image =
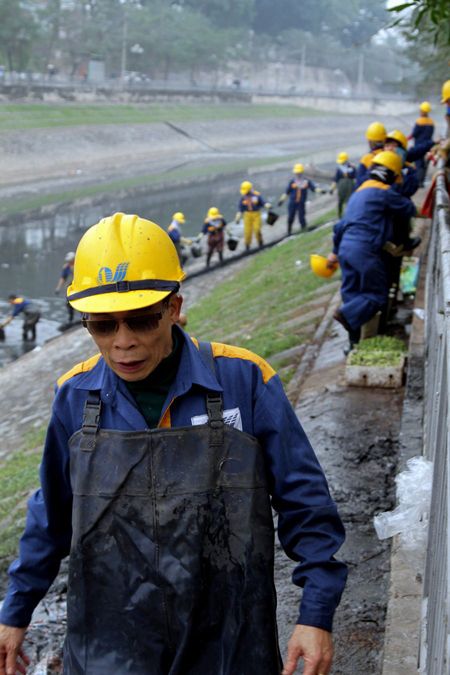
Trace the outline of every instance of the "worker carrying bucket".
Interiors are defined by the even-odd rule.
[[[263,239],[261,229],[262,225],[261,210],[264,208],[270,209],[271,204],[266,202],[260,193],[254,189],[253,184],[249,181],[242,181],[240,188],[241,198],[238,205],[238,210],[235,217],[235,222],[238,223],[243,215],[244,223],[244,239],[246,250],[249,251],[254,234],[260,248],[263,246]]]
[[[306,204],[308,192],[315,192],[324,194],[328,191],[318,187],[311,179],[304,177],[304,165],[301,163],[296,163],[293,168],[293,177],[289,182],[284,193],[280,197],[278,201],[278,206],[281,206],[288,198],[288,218],[287,223],[288,235],[292,234],[292,229],[296,214],[302,231],[305,231],[307,226],[306,217]]]

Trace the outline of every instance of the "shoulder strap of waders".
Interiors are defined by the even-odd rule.
[[[82,432],[82,437],[80,445],[81,450],[89,452],[94,451],[96,435],[98,431],[100,423],[101,405],[100,391],[89,391],[85,404],[83,413]]]
[[[215,446],[219,446],[223,444],[223,432],[224,428],[223,415],[223,398],[221,393],[208,391],[206,397],[206,403],[208,418],[210,429],[210,445]],[[199,351],[205,363],[214,375],[217,376],[215,363],[210,342],[199,341],[198,345]]]

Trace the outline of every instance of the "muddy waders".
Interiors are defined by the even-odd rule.
[[[83,428],[72,436],[70,443],[73,496],[73,533],[70,560],[68,598],[68,621],[63,673],[74,675],[277,675],[281,670],[275,614],[276,600],[273,579],[274,533],[263,451],[255,438],[223,423],[221,395],[207,394],[208,423],[200,426],[127,432],[99,429],[100,409],[99,392],[90,392],[85,410]]]

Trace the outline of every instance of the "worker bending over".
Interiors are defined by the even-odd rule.
[[[369,174],[369,178],[354,192],[349,201],[344,216],[334,227],[333,252],[327,257],[331,265],[339,261],[342,274],[341,294],[342,304],[333,317],[342,324],[349,334],[349,350],[359,341],[361,327],[387,304],[389,285],[386,260],[388,254],[385,250],[387,243],[393,239],[393,217],[400,215],[406,219],[415,215],[416,209],[412,201],[392,189],[392,185],[401,172],[402,163],[400,157],[393,152],[383,151],[375,156]]]

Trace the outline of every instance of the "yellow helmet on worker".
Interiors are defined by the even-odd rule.
[[[296,174],[302,174],[304,171],[304,165],[301,163],[296,163],[293,168],[293,173]]]
[[[441,103],[445,103],[450,100],[450,79],[445,82],[444,82],[442,86],[441,99]]]
[[[381,122],[375,121],[369,125],[366,131],[366,136],[367,140],[374,142],[378,142],[383,143],[386,137],[386,130],[384,126]]]
[[[340,152],[338,155],[336,160],[338,164],[343,164],[348,161],[349,157],[349,155],[345,152]]]
[[[247,194],[252,190],[253,186],[253,184],[249,181],[244,181],[241,183],[240,190],[241,195],[243,195]]]
[[[174,220],[182,224],[186,223],[185,222],[185,215],[181,212],[175,212],[172,217],[172,220]]]
[[[371,164],[377,164],[383,166],[387,168],[397,175],[400,175],[402,168],[402,161],[401,157],[397,154],[391,151],[383,151],[374,156]]]
[[[408,143],[407,138],[405,134],[399,130],[394,130],[392,131],[387,133],[386,139],[385,141],[387,144],[390,140],[394,140],[397,142],[407,151],[407,147]]]
[[[185,274],[181,268],[177,251],[168,234],[157,224],[134,215],[118,213],[101,220],[86,231],[79,243],[76,251],[73,280],[67,291],[67,300],[77,310],[84,313],[107,313],[134,310],[149,306],[162,300],[171,293],[178,291]]]
[[[334,274],[338,267],[338,263],[334,263],[330,264],[327,258],[321,255],[315,254],[310,254],[310,266],[313,273],[320,277],[325,278],[329,278]]]
[[[419,106],[420,112],[428,113],[431,112],[432,106],[431,108],[431,104],[427,101],[423,101]]]
[[[221,218],[222,216],[220,213],[219,209],[216,207],[210,207],[208,210],[207,214],[207,218]]]

